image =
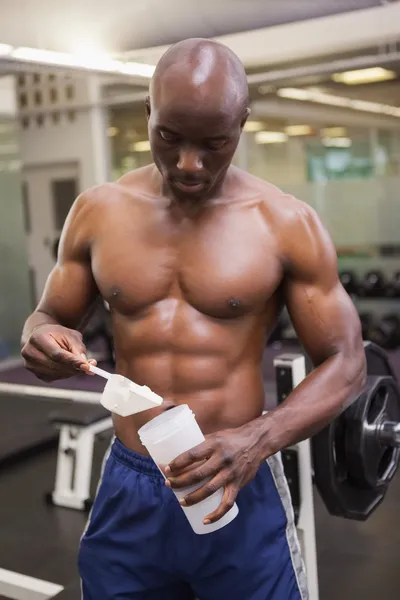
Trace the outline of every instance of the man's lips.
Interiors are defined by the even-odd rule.
[[[185,182],[177,180],[175,180],[174,183],[176,187],[185,192],[193,192],[191,193],[197,192],[203,189],[205,184],[203,183],[205,182]]]

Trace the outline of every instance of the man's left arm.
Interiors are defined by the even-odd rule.
[[[269,422],[265,439],[265,450],[268,456],[268,446],[279,450],[314,435],[340,414],[359,394],[365,384],[366,364],[360,322],[355,306],[341,284],[338,275],[336,251],[330,238],[315,212],[308,206],[302,205],[297,231],[292,233],[291,242],[287,244],[289,250],[286,260],[287,275],[284,284],[284,295],[287,308],[299,340],[313,363],[314,370],[298,385],[284,402],[265,417],[265,423]]]
[[[299,203],[295,222],[284,231],[282,257],[286,273],[283,286],[286,305],[299,339],[315,368],[293,391],[283,403],[263,416],[239,428],[208,435],[204,443],[178,457],[166,469],[167,485],[183,487],[209,479],[207,483],[186,497],[185,505],[192,505],[204,499],[221,487],[225,488],[223,501],[216,511],[207,517],[207,521],[214,522],[221,518],[232,506],[239,490],[253,479],[262,461],[284,448],[306,439],[315,434],[342,412],[360,392],[364,384],[366,368],[360,321],[352,301],[338,279],[336,252],[331,240],[316,214],[309,206]],[[193,463],[200,462],[199,466],[193,469]]]

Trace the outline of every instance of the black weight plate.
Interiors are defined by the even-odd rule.
[[[316,486],[327,509],[330,514],[347,519],[365,521],[383,500],[386,490],[385,486],[379,489],[368,489],[362,490],[354,484],[348,472],[346,461],[346,420],[342,415],[312,439],[313,460]]]
[[[392,377],[396,380],[395,373],[390,363],[387,353],[378,345],[370,341],[366,341],[364,344],[364,348],[367,365],[367,372],[368,376],[375,375]]]
[[[398,386],[391,377],[379,377],[369,376],[367,380],[366,389],[356,402],[346,411],[345,416],[347,421],[346,450],[346,458],[349,475],[354,484],[363,489],[370,489],[387,487],[396,471],[398,466],[400,455],[400,449],[382,443],[379,436],[379,429],[381,424],[386,421],[400,422],[400,396]]]
[[[363,431],[362,408],[372,384],[370,379],[365,391],[365,395],[361,394],[357,401],[328,426],[311,439],[316,486],[329,512],[333,515],[355,520],[366,520],[382,501],[385,495],[389,481],[397,467],[398,458],[395,454],[382,452],[372,454],[375,458],[375,464],[360,474],[354,461],[354,456],[347,455],[353,447],[349,441],[355,435],[359,446],[361,437],[354,432],[355,420],[360,432]],[[386,354],[379,346],[367,341],[364,345],[367,363],[368,376],[380,376],[394,378],[389,385],[392,396],[390,406],[394,406],[393,401],[398,395],[394,374]],[[373,420],[375,424],[378,417],[384,417],[383,405]],[[355,452],[361,464],[364,459],[362,454]],[[368,446],[368,453],[377,448]]]

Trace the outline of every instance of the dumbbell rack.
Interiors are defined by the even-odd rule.
[[[351,298],[359,314],[363,328],[363,337],[374,342],[388,350],[395,349],[400,346],[400,298],[398,294],[398,279],[395,274],[393,281],[387,279],[380,270],[371,270],[366,272],[363,279],[359,280],[354,272],[345,269],[340,272],[340,281]]]

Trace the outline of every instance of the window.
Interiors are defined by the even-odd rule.
[[[66,97],[68,100],[73,100],[75,96],[75,89],[73,85],[72,84],[68,84],[65,89]]]
[[[58,101],[58,92],[56,88],[51,88],[50,91],[50,102],[54,104],[55,103]]]
[[[25,92],[23,92],[19,94],[19,102],[20,108],[25,108],[27,105],[28,101],[27,96]]]
[[[40,106],[42,103],[42,98],[43,100],[42,93],[40,90],[36,90],[34,94],[34,103],[36,106]]]

